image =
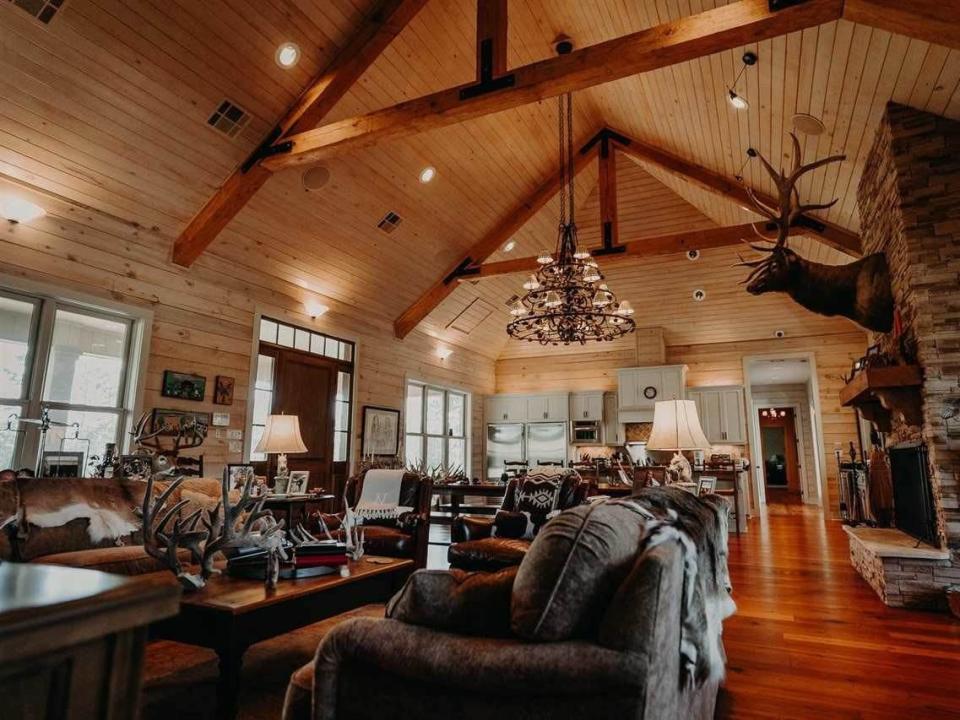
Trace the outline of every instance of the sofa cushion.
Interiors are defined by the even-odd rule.
[[[134,575],[165,570],[164,564],[146,553],[142,546],[129,546],[89,549],[67,552],[63,552],[35,557],[32,562],[98,570],[105,572],[124,575]],[[180,548],[177,555],[183,561],[189,561],[190,557],[189,551]]]
[[[408,623],[463,634],[493,637],[506,637],[510,635],[510,599],[517,568],[513,567],[494,573],[453,570],[418,570],[410,576],[403,587],[387,605],[385,616]]]
[[[532,543],[519,569],[513,591],[511,614],[513,632],[528,640],[553,641],[594,635],[605,608],[620,584],[632,567],[645,532],[644,517],[636,506],[613,501],[576,507],[562,512],[545,526]]]
[[[508,538],[516,539],[523,538],[527,533],[527,529],[530,522],[530,517],[528,513],[517,511],[498,510],[494,519],[491,537]]]
[[[530,545],[530,541],[522,539],[500,538],[483,538],[474,540],[452,544],[448,550],[448,560],[451,566],[468,570],[496,571],[510,567],[520,565]]]

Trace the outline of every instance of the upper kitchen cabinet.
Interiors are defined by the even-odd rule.
[[[514,422],[525,422],[527,418],[527,397],[510,395],[491,395],[486,397],[486,422],[491,423]]]
[[[569,393],[557,394],[532,395],[526,396],[527,422],[567,421],[569,417]]]
[[[570,396],[570,419],[573,421],[602,421],[604,417],[604,396],[602,391],[590,392],[575,393]]]
[[[641,410],[653,410],[655,403],[662,400],[683,399],[687,367],[686,365],[660,366],[622,369],[618,371],[618,398],[620,411]]]
[[[710,387],[690,388],[687,392],[687,399],[693,400],[696,404],[702,429],[708,440],[714,444],[746,444],[746,420],[743,401],[743,388],[739,386],[725,386],[723,387]]]

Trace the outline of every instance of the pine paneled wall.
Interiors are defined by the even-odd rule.
[[[278,265],[234,243],[221,243],[188,271],[169,263],[172,240],[161,233],[46,193],[28,193],[22,185],[0,182],[0,190],[13,190],[42,204],[48,215],[27,225],[0,224],[0,287],[6,274],[46,284],[52,290],[74,291],[140,307],[149,307],[154,314],[143,409],[157,407],[230,412],[232,428],[245,430],[255,311],[357,342],[357,357],[353,444],[354,458],[359,454],[361,407],[368,404],[403,409],[405,379],[418,379],[473,392],[473,473],[478,474],[483,466],[482,396],[494,389],[494,363],[490,358],[458,348],[446,361],[436,356],[437,341],[417,331],[401,342],[392,337],[392,320],[397,308],[333,302],[330,311],[313,322],[305,313],[303,302],[310,298],[292,267],[286,275],[277,272]],[[162,373],[167,369],[204,375],[208,383],[205,401],[199,404],[160,396]],[[241,454],[228,452],[228,441],[212,434],[198,451],[204,455],[206,475],[218,474],[225,463],[242,461]],[[228,407],[212,405],[213,380],[217,373],[236,377],[234,404]]]

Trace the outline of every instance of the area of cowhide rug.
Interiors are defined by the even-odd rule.
[[[208,720],[214,716],[216,695],[217,659],[213,651],[188,645],[165,641],[155,641],[148,644],[144,665],[144,684],[141,696],[141,720]],[[292,672],[312,659],[319,643],[331,627],[347,618],[357,616],[383,617],[384,605],[369,605],[252,646],[245,655],[242,675],[239,720],[277,720],[281,714],[287,683]]]

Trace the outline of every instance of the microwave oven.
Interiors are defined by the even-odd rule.
[[[577,445],[596,445],[601,443],[601,423],[598,421],[573,421],[572,426],[572,444]]]

